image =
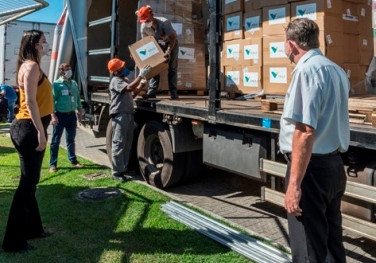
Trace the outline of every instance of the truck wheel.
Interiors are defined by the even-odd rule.
[[[143,126],[138,137],[137,150],[137,155],[141,173],[147,183],[163,189],[171,186],[179,182],[183,175],[184,171],[185,158],[185,153],[173,153],[170,132],[161,124],[155,121],[150,121]]]
[[[110,162],[111,164],[112,162],[112,135],[113,127],[112,129],[111,119],[110,119],[107,126],[106,133],[106,146],[107,156]]]

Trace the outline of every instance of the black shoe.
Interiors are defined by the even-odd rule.
[[[178,100],[179,98],[179,96],[175,94],[173,95],[171,95],[171,100]]]
[[[152,98],[156,98],[156,95],[153,93],[146,93],[142,95],[142,98],[147,99]]]
[[[115,176],[113,174],[112,179],[117,180],[123,182],[125,182],[131,179],[126,178],[128,177],[123,175]]]

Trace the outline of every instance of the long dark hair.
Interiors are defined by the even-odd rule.
[[[18,56],[17,65],[17,70],[16,81],[18,85],[18,73],[21,66],[23,62],[27,60],[31,60],[35,62],[39,65],[40,63],[40,56],[39,52],[36,48],[35,45],[37,44],[44,33],[42,31],[38,30],[28,30],[30,31],[25,31],[22,37]]]

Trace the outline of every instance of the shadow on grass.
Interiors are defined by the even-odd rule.
[[[8,147],[0,146],[0,156],[4,156],[8,154],[15,153],[16,151],[14,147]]]
[[[123,194],[117,197],[98,201],[84,201],[77,198],[78,193],[88,187],[68,187],[62,184],[42,184],[38,186],[37,195],[41,214],[45,229],[54,231],[54,235],[49,238],[29,241],[37,250],[24,254],[0,253],[0,262],[126,262],[130,262],[139,257],[141,262],[152,262],[153,255],[159,258],[158,262],[163,262],[162,257],[168,257],[172,255],[178,257],[189,254],[193,256],[200,255],[221,254],[226,253],[228,249],[175,222],[162,212],[155,212],[165,200],[155,196],[149,197],[138,191],[129,190],[128,183],[120,184]],[[3,236],[6,222],[3,218],[7,215],[14,189],[0,187],[0,198],[2,210],[0,214],[0,240]],[[172,220],[167,224],[157,224]],[[174,262],[182,262],[175,258]]]

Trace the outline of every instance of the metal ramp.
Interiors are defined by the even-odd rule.
[[[4,0],[0,0],[0,25],[4,24],[21,17],[29,14],[43,8],[48,6],[49,4],[46,2],[42,0],[20,0],[14,1]]]

